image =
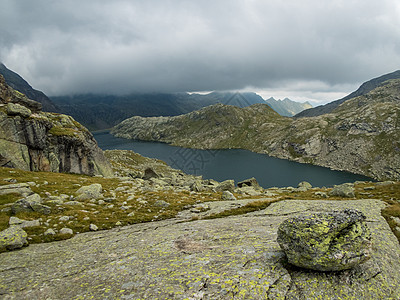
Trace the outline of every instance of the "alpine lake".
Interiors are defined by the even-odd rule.
[[[238,149],[208,150],[191,149],[173,146],[169,145],[165,143],[141,141],[118,138],[112,135],[107,131],[98,131],[93,134],[100,148],[104,150],[131,150],[143,156],[162,160],[172,167],[181,170],[186,173],[196,175],[202,175],[203,179],[213,179],[219,181],[223,181],[229,179],[233,179],[236,183],[254,176],[263,188],[297,186],[299,182],[306,181],[317,187],[329,187],[347,182],[364,181],[371,181],[371,178],[364,176],[342,171],[337,171],[327,168],[280,159],[263,154],[254,153],[250,151]]]

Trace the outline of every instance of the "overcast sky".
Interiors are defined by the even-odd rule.
[[[341,97],[356,89],[361,83],[374,77],[400,69],[400,0],[394,0],[229,0],[136,0],[76,0],[0,0],[0,61],[24,77],[34,88],[39,89],[50,95],[60,95],[82,93],[178,92],[187,91],[238,90],[255,91],[265,97],[273,96],[277,98],[289,97],[294,100],[331,101]]]

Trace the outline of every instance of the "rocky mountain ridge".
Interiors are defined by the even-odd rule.
[[[0,73],[4,78],[7,84],[16,90],[26,95],[30,99],[34,100],[42,104],[42,110],[49,112],[58,112],[58,109],[50,99],[42,92],[32,88],[27,81],[26,81],[18,74],[7,68],[4,64],[0,63]]]
[[[165,142],[184,147],[205,149],[242,148],[280,158],[288,159],[304,163],[310,163],[338,170],[344,170],[378,179],[400,179],[400,80],[388,80],[365,95],[348,100],[340,105],[331,113],[316,117],[292,119],[280,116],[266,105],[257,104],[243,109],[224,105],[215,105],[183,116],[158,118],[146,118],[136,117],[126,120],[115,127],[110,133],[120,137],[143,140]]]
[[[298,113],[295,117],[308,117],[317,116],[325,114],[330,113],[341,104],[346,101],[353,98],[364,95],[376,88],[386,81],[393,79],[400,79],[400,70],[397,71],[387,74],[381,76],[370,80],[362,84],[357,90],[342,98],[338,100],[333,101],[327,104],[304,110]]]
[[[29,99],[23,94],[9,87],[0,74],[0,165],[26,170],[77,173],[83,174],[111,176],[112,172],[111,167],[90,132],[71,117],[59,114],[42,112],[40,103]]]

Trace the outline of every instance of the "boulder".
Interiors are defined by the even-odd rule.
[[[102,189],[102,185],[100,184],[91,184],[93,185],[85,186],[84,186],[77,190],[76,194],[78,194],[77,198],[75,199],[79,201],[93,199],[97,199],[101,197]]]
[[[22,195],[26,194],[28,195],[33,193],[33,192],[30,187],[29,184],[25,183],[17,183],[13,184],[5,185],[0,186],[0,195],[2,195],[14,193]]]
[[[240,188],[238,188],[234,191],[237,193],[238,193],[250,196],[257,196],[262,194],[262,190],[258,188],[256,188],[252,186],[243,186]]]
[[[155,170],[149,167],[145,169],[143,177],[144,180],[149,180],[151,178],[159,178],[160,176]]]
[[[47,229],[44,233],[45,236],[54,236],[56,233],[53,229],[49,228],[51,229]]]
[[[334,187],[329,193],[330,196],[334,196],[351,198],[355,197],[355,193],[354,186],[352,183],[346,183],[339,185],[335,185]]]
[[[12,205],[11,210],[12,214],[16,214],[22,212],[31,212],[33,211],[38,212],[44,214],[48,214],[51,212],[51,208],[47,206],[42,204],[42,200],[39,194],[33,194],[25,198],[18,200]]]
[[[278,229],[278,234],[277,241],[288,258],[289,263],[299,267],[320,271],[338,271],[352,268],[370,259],[371,255],[371,234],[365,222],[366,217],[360,212],[354,209],[348,209],[341,211],[335,211],[328,213],[320,213],[288,219],[281,223]]]
[[[7,106],[7,114],[12,116],[17,115],[19,115],[26,118],[30,116],[32,113],[30,109],[23,106],[17,103],[8,103]]]
[[[218,192],[225,191],[233,191],[235,188],[234,180],[226,180],[222,182],[214,189]]]
[[[90,224],[89,226],[89,230],[92,231],[97,231],[98,230],[98,226],[97,226],[94,224]]]
[[[9,220],[9,226],[17,226],[21,228],[33,227],[40,226],[40,221],[38,220],[30,220],[32,221],[27,220],[23,220],[12,216]]]
[[[163,200],[157,200],[154,204],[154,206],[164,208],[166,208],[170,206],[170,203],[167,202]]]
[[[221,199],[224,200],[237,200],[235,196],[229,191],[224,191],[222,194],[222,195]]]
[[[298,185],[298,189],[296,190],[301,191],[306,191],[312,188],[312,186],[309,182],[303,181],[304,182],[300,182]]]
[[[190,190],[196,192],[200,192],[204,190],[205,189],[203,185],[200,180],[197,180],[190,185]]]
[[[58,232],[62,235],[73,235],[73,230],[69,228],[63,228]]]
[[[252,178],[248,179],[242,181],[237,184],[239,188],[246,187],[254,187],[256,189],[260,188],[260,187],[257,181],[253,176]]]
[[[23,230],[17,226],[12,226],[7,229],[0,232],[0,252],[3,252],[9,250],[13,250],[21,248],[28,245],[27,238],[27,233]]]

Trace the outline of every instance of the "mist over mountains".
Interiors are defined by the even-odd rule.
[[[4,77],[7,83],[15,89],[25,94],[32,99],[42,103],[44,111],[57,112],[73,116],[76,120],[84,125],[91,130],[99,130],[108,129],[116,125],[124,120],[133,116],[153,117],[154,116],[173,116],[180,115],[219,103],[223,104],[236,106],[241,108],[260,103],[266,103],[283,116],[292,116],[301,111],[312,106],[308,103],[299,103],[289,99],[277,100],[270,98],[266,101],[256,93],[248,92],[212,92],[207,94],[191,93],[138,93],[121,96],[113,95],[90,94],[67,96],[61,96],[51,97],[51,101],[43,92],[34,89],[18,74],[8,69],[4,64],[0,64],[0,72]]]

